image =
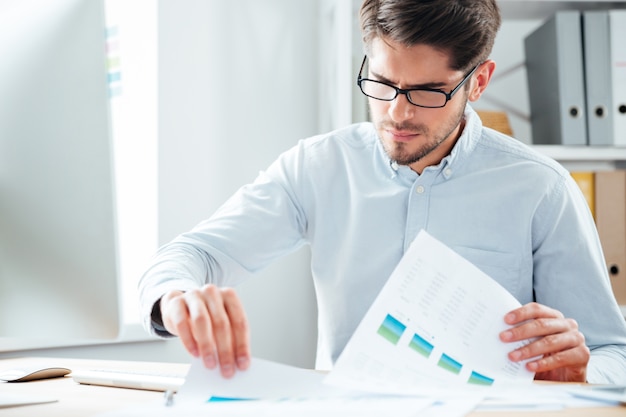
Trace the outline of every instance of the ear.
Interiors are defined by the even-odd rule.
[[[475,73],[468,99],[473,102],[479,99],[489,83],[493,74],[495,70],[496,65],[493,60],[487,60],[481,64]]]

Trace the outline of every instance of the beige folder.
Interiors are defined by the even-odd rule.
[[[614,170],[612,171],[599,171],[595,173],[595,205],[596,223],[604,253],[614,294],[620,305],[626,305],[626,170]]]

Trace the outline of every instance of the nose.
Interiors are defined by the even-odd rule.
[[[388,110],[389,117],[394,121],[399,123],[412,118],[414,114],[416,107],[408,101],[407,95],[403,94],[399,94],[395,99],[390,102]]]

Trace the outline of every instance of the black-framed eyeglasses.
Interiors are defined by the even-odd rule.
[[[423,88],[407,89],[402,89],[387,83],[380,81],[366,78],[362,78],[362,72],[368,56],[365,56],[358,74],[357,83],[363,94],[372,98],[385,101],[392,101],[400,94],[404,94],[409,102],[416,106],[426,108],[442,108],[450,101],[456,92],[467,82],[480,65],[476,65],[472,70],[468,72],[458,85],[448,93],[440,89]]]

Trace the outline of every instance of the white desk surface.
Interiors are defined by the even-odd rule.
[[[20,383],[8,383],[0,382],[0,390],[22,394],[51,396],[57,398],[58,402],[0,409],[0,417],[31,417],[38,416],[88,417],[104,412],[162,400],[164,393],[151,391],[83,385],[75,383],[70,375],[66,377]],[[185,373],[189,364],[122,361],[53,358],[17,358],[0,360],[0,370],[18,367],[22,364],[36,361],[66,367],[72,370],[85,369],[103,369],[158,370],[167,373]],[[554,411],[526,412],[507,412],[487,411],[470,413],[469,417],[524,417],[528,416],[539,417],[626,417],[626,407],[600,407],[598,408],[577,408]]]

